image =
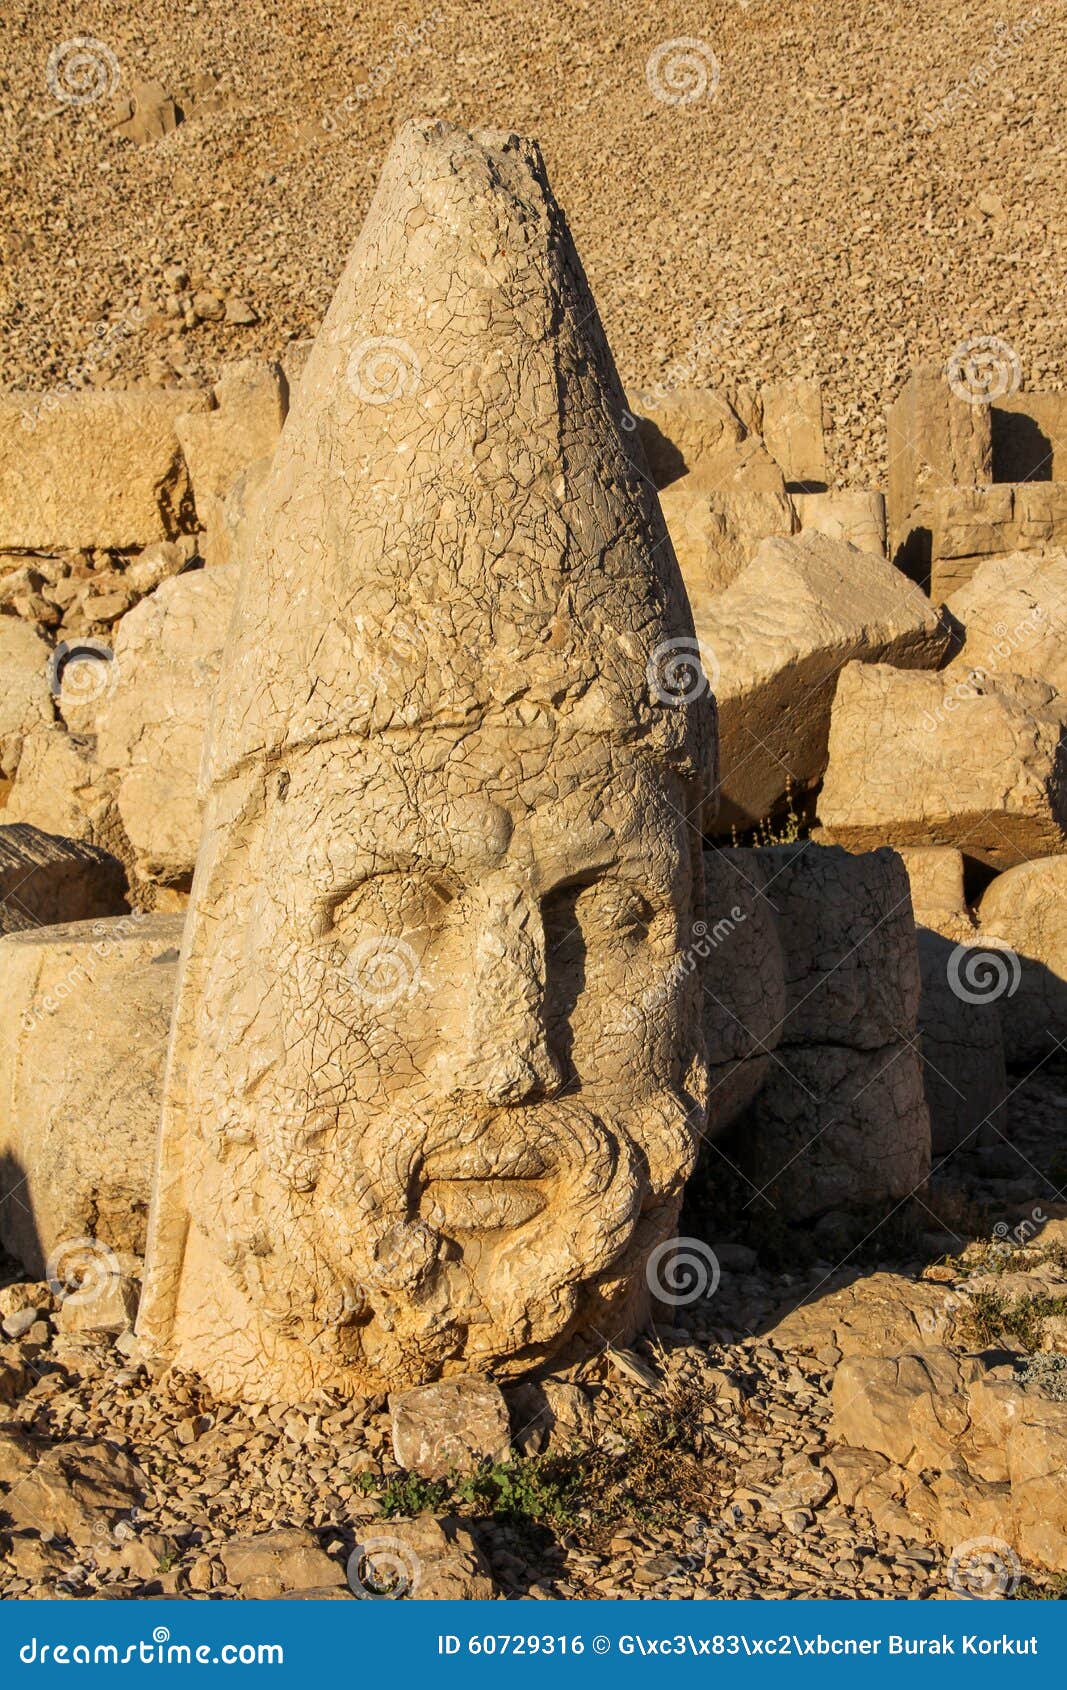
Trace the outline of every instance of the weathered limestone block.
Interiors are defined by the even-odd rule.
[[[178,415],[207,407],[207,396],[194,390],[88,390],[64,396],[0,394],[0,550],[34,550],[94,548],[135,549],[188,530],[192,516],[188,476],[175,428]]]
[[[143,1252],[163,1071],[182,925],[181,917],[129,915],[110,920],[83,921],[8,935],[0,946],[0,1239],[31,1273],[42,1275],[50,1258],[67,1246],[79,1246],[89,1268],[102,1284],[113,1268],[106,1251]]]
[[[1067,551],[1060,549],[1041,555],[1018,553],[981,562],[970,580],[950,597],[947,608],[966,633],[961,649],[946,669],[946,673],[979,671],[991,677],[1008,672],[1039,678],[1067,695]]]
[[[713,713],[703,685],[670,687],[671,658],[696,649],[691,617],[655,495],[617,423],[626,404],[579,264],[535,145],[510,134],[471,136],[437,121],[402,130],[302,378],[261,501],[255,554],[244,566],[205,757],[206,807],[175,1010],[139,1335],[149,1354],[200,1371],[221,1395],[274,1402],[398,1389],[463,1374],[522,1375],[562,1352],[635,1330],[648,1308],[648,1254],[673,1235],[709,1093],[698,970],[678,967],[704,910],[698,817],[713,756]]]
[[[931,1146],[936,1159],[962,1146],[969,1149],[995,1141],[996,1134],[1005,1135],[1007,1087],[1003,1035],[996,986],[999,975],[996,960],[975,931],[969,942],[948,937],[921,925],[916,932],[922,984],[919,1014],[924,1085],[931,1126]]]
[[[1034,482],[1018,485],[998,484],[983,488],[948,489],[931,500],[929,510],[932,552],[930,590],[933,597],[947,597],[964,588],[986,558],[1063,546],[1067,539],[1067,483]]]
[[[761,390],[762,426],[760,431],[767,449],[784,474],[787,484],[826,484],[827,474],[821,387],[817,380],[798,380],[765,384]]]
[[[125,909],[126,877],[121,863],[105,851],[92,845],[52,835],[25,823],[0,826],[0,934],[10,934],[59,922],[80,921],[118,914]]]
[[[785,973],[786,1003],[781,1035],[783,1045],[836,1044],[860,1050],[875,1049],[914,1033],[919,1000],[919,975],[908,876],[895,850],[883,849],[855,855],[839,848],[802,842],[746,852],[756,858],[768,884],[764,897],[776,915]]]
[[[445,1380],[392,1394],[389,1400],[394,1457],[401,1468],[439,1479],[454,1471],[470,1472],[486,1461],[493,1465],[507,1460],[511,1450],[509,1411],[499,1387],[485,1379],[470,1377]]]
[[[838,1208],[880,1203],[915,1190],[929,1170],[930,1131],[916,1042],[919,972],[907,877],[896,853],[885,849],[862,856],[806,842],[752,851],[765,875],[764,899],[775,912],[784,971],[786,1001],[775,1055],[755,1103],[738,1128],[738,1154],[745,1177],[792,1222]]]
[[[999,989],[999,1006],[1008,1061],[1025,1064],[1052,1053],[1067,1035],[1067,857],[1049,857],[1019,864],[993,880],[983,895],[977,911],[982,938],[1007,946],[999,968],[991,978],[990,990]]]
[[[133,847],[138,875],[151,882],[174,885],[192,873],[199,841],[202,813],[198,782],[203,737],[237,587],[237,571],[231,565],[185,573],[167,581],[124,618],[115,641],[115,679],[97,716],[97,759],[102,769],[113,771],[117,780],[116,802],[123,827]]]
[[[470,1531],[460,1519],[423,1514],[412,1520],[393,1520],[370,1524],[363,1532],[348,1562],[349,1583],[356,1595],[402,1590],[405,1599],[436,1601],[473,1601],[494,1599],[497,1593],[490,1570]]]
[[[960,942],[969,942],[978,930],[966,900],[963,854],[955,848],[930,846],[897,846],[896,851],[904,864],[909,880],[912,909],[917,927],[924,927]]]
[[[866,1052],[838,1046],[780,1046],[755,1105],[739,1128],[741,1169],[761,1197],[774,1206],[779,1218],[795,1223],[835,1210],[881,1205],[908,1196],[923,1185],[930,1168],[930,1133],[920,1060],[914,1047],[901,1043]]]
[[[62,727],[53,724],[28,735],[24,742],[20,766],[4,811],[6,823],[25,823],[66,839],[100,843],[94,836],[92,811],[99,794],[94,779],[99,772],[92,758],[88,743],[67,733]]]
[[[234,562],[231,531],[226,519],[226,503],[240,477],[255,463],[272,458],[288,409],[288,385],[279,365],[252,359],[224,365],[214,391],[217,409],[178,417],[176,428],[189,470],[198,523],[206,531],[202,552],[208,566]]]
[[[697,477],[685,476],[660,492],[661,506],[696,621],[713,615],[711,600],[730,585],[752,558],[762,540],[772,536],[794,534],[798,525],[792,501],[787,492],[724,492],[702,486]]]
[[[988,682],[965,676],[907,673],[887,665],[850,663],[842,670],[833,704],[827,769],[818,809],[828,837],[854,849],[881,844],[954,846],[968,856],[998,868],[1067,849],[1067,748],[1064,743],[1063,702],[1050,686],[1009,674]]]
[[[755,1098],[764,1080],[770,1058],[779,1041],[786,1010],[785,974],[774,903],[765,890],[769,871],[757,851],[741,849],[707,851],[704,856],[706,914],[703,933],[696,941],[703,959],[705,1030],[712,1077],[707,1132],[716,1137],[727,1130]]]
[[[634,393],[632,410],[624,415],[633,417],[649,469],[658,488],[663,489],[684,475],[708,490],[724,494],[765,493],[782,496],[785,492],[785,478],[758,435],[747,429],[725,397],[712,389],[679,389]]]
[[[886,520],[884,495],[876,491],[793,492],[792,500],[797,513],[801,532],[815,531],[881,557],[886,554]]]
[[[9,781],[15,775],[26,735],[54,721],[49,672],[51,648],[32,625],[14,616],[0,616],[0,777]]]
[[[831,705],[838,673],[852,658],[916,668],[935,667],[947,650],[950,630],[937,609],[916,586],[886,562],[815,532],[792,539],[769,539],[760,546],[752,562],[696,623],[702,659],[718,703],[720,760],[718,817],[706,819],[708,829],[722,834],[765,818],[787,789],[787,781],[801,791],[816,783],[825,769]]]
[[[992,479],[992,443],[989,406],[969,403],[955,395],[940,372],[914,371],[887,413],[887,458],[890,476],[887,506],[890,556],[895,558],[914,530],[931,528],[931,499],[945,489],[983,487]]]

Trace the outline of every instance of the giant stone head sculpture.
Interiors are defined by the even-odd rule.
[[[204,760],[208,802],[180,971],[140,1331],[151,1350],[204,1374],[222,1396],[328,1400],[475,1370],[513,1376],[580,1345],[628,1334],[644,1312],[646,1258],[673,1230],[707,1096],[698,981],[684,954],[702,905],[699,815],[711,760],[713,725],[682,586],[590,295],[536,146],[512,135],[469,135],[439,123],[414,123],[399,137],[294,399],[244,570]]]

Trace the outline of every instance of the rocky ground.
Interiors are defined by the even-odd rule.
[[[525,1386],[510,1390],[514,1459],[438,1483],[398,1469],[384,1400],[323,1413],[298,1406],[246,1411],[216,1404],[195,1380],[170,1374],[152,1383],[137,1360],[135,1340],[79,1334],[47,1286],[13,1279],[0,1292],[5,1340],[0,1356],[0,1485],[0,1597],[311,1594],[347,1598],[346,1566],[356,1544],[385,1543],[407,1564],[431,1542],[450,1556],[453,1595],[495,1591],[507,1598],[880,1596],[938,1599],[969,1593],[925,1503],[944,1476],[923,1468],[905,1510],[871,1480],[880,1459],[843,1446],[834,1377],[848,1358],[939,1344],[958,1357],[984,1354],[1017,1389],[1062,1401],[1067,1360],[1067,1171],[1061,1146],[1067,1067],[1015,1079],[1010,1142],[955,1153],[914,1201],[875,1221],[839,1215],[792,1234],[733,1204],[727,1167],[716,1152],[692,1200],[687,1223],[715,1242],[722,1275],[714,1296],[676,1308],[673,1327],[655,1326],[633,1351],[612,1348],[546,1384],[547,1419]],[[1063,1577],[1035,1570],[1023,1557],[1007,1571],[997,1562],[988,1595],[1060,1595]]]
[[[1061,0],[1005,9],[999,0],[872,0],[734,0],[709,13],[674,4],[625,15],[602,0],[460,7],[451,0],[382,0],[360,11],[330,0],[286,0],[271,9],[100,0],[89,15],[61,0],[12,0],[0,21],[1,385],[19,388],[211,378],[225,358],[279,350],[317,329],[397,124],[415,113],[536,132],[553,182],[567,210],[626,384],[731,385],[813,375],[825,380],[833,483],[866,486],[884,477],[884,409],[915,364],[944,362],[962,341],[992,333],[1015,348],[1028,388],[1062,387],[1067,368],[1056,302],[1067,284],[1062,193],[1067,13]],[[148,78],[174,100],[177,126],[139,144],[115,128],[114,101]],[[66,99],[64,45],[89,30],[98,42],[88,101]],[[678,36],[696,43],[664,52]]]

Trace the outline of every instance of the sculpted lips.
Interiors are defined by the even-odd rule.
[[[440,1146],[424,1158],[421,1171],[423,1186],[418,1206],[421,1217],[443,1233],[519,1228],[545,1209],[549,1195],[537,1182],[555,1173],[556,1159],[546,1155],[544,1145],[521,1143],[521,1124],[503,1116],[493,1118],[484,1134],[470,1143]]]

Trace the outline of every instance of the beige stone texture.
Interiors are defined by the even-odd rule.
[[[308,1588],[327,1588],[344,1583],[343,1564],[325,1554],[311,1530],[297,1527],[279,1527],[266,1531],[228,1540],[219,1551],[228,1583],[235,1587],[241,1599],[277,1599]]]
[[[1008,674],[985,681],[968,673],[907,673],[885,664],[850,663],[842,670],[833,703],[826,772],[818,810],[828,838],[855,849],[880,844],[950,846],[999,870],[1030,857],[1062,852],[1067,846],[1067,765],[1061,696],[1042,682]]]
[[[699,388],[670,388],[662,391],[638,392],[633,395],[631,409],[623,414],[623,432],[636,432],[655,483],[661,490],[687,474],[698,485],[720,493],[785,493],[784,477],[757,434],[748,430],[726,398],[715,390]],[[627,418],[635,421],[635,429],[627,429]]]
[[[945,671],[951,673],[978,671],[989,676],[1014,673],[1041,679],[1067,695],[1067,551],[1059,549],[1042,554],[1020,553],[991,558],[981,563],[969,581],[949,598],[947,608],[963,629],[963,644]]]
[[[126,908],[126,877],[121,863],[98,847],[52,834],[24,823],[0,826],[0,934],[12,934],[60,922],[86,920],[118,914]]]
[[[274,458],[226,649],[205,763],[208,795],[175,1011],[139,1336],[153,1355],[199,1371],[220,1395],[275,1402],[401,1389],[460,1374],[522,1375],[606,1328],[623,1337],[645,1318],[649,1251],[672,1236],[708,1096],[699,979],[677,966],[704,907],[697,816],[713,755],[713,713],[703,685],[668,687],[670,658],[696,648],[690,615],[654,492],[617,425],[625,403],[580,266],[533,143],[425,121],[402,130],[318,338]],[[647,1006],[636,1035],[623,1017],[633,1002]]]
[[[912,530],[931,528],[931,506],[936,496],[947,489],[984,487],[992,480],[992,440],[989,406],[971,403],[955,395],[941,373],[924,369],[913,372],[887,414],[887,456],[889,479],[887,510],[890,558],[906,545]]]
[[[100,1292],[123,1270],[111,1251],[143,1252],[164,1062],[182,928],[181,917],[127,915],[112,920],[82,921],[9,935],[0,941],[0,1232],[5,1247],[33,1274],[70,1249],[75,1269],[80,1255]]]
[[[136,873],[147,881],[164,885],[177,883],[191,875],[199,842],[202,813],[198,784],[203,738],[237,588],[237,569],[225,566],[188,572],[166,581],[124,618],[115,641],[115,678],[97,714],[96,758],[101,768],[115,775],[117,810],[134,852]]]
[[[769,539],[759,547],[752,562],[696,622],[701,656],[718,704],[720,769],[717,818],[707,817],[707,829],[721,835],[765,819],[788,788],[803,791],[817,782],[825,769],[831,706],[839,672],[854,659],[912,668],[935,667],[948,648],[949,628],[938,611],[918,588],[885,561],[811,531],[792,539]]]
[[[974,929],[970,940],[961,940],[919,925],[917,938],[922,984],[919,1013],[924,1087],[930,1119],[933,1157],[947,1156],[961,1146],[969,1150],[1005,1139],[1007,1130],[1005,1049],[997,987],[1001,971]],[[989,972],[983,991],[983,971]]]
[[[224,365],[214,389],[216,409],[179,416],[176,426],[189,472],[198,523],[205,532],[202,547],[205,561],[209,566],[237,561],[233,551],[233,532],[226,515],[226,505],[239,479],[255,464],[272,457],[288,411],[288,385],[279,365],[251,359]]]
[[[790,495],[783,490],[779,492],[726,492],[702,486],[698,477],[684,476],[660,492],[661,506],[697,623],[714,615],[713,599],[731,584],[751,560],[761,540],[772,536],[793,534],[799,525]]]
[[[402,1593],[405,1599],[436,1601],[493,1600],[497,1594],[490,1570],[471,1533],[461,1519],[423,1514],[413,1520],[388,1520],[373,1524],[361,1533],[348,1564],[350,1585],[356,1594]]]
[[[1013,1063],[1028,1063],[1053,1054],[1067,1035],[1067,857],[1050,857],[1022,863],[995,878],[984,893],[978,907],[978,922],[981,935],[1008,948],[998,971],[990,979],[990,989],[999,989],[999,1007],[1008,1059]]]
[[[913,914],[917,927],[924,927],[959,941],[969,941],[977,931],[975,921],[966,900],[964,882],[964,862],[962,852],[952,847],[930,846],[896,846],[896,851],[903,863],[908,876]]]
[[[0,551],[94,548],[136,549],[158,540],[171,539],[191,525],[192,511],[188,475],[175,428],[178,415],[207,407],[208,397],[195,390],[88,390],[61,396],[45,395],[35,410],[27,411],[27,395],[0,395]],[[23,425],[28,414],[34,426]]]
[[[851,1282],[782,1312],[767,1330],[777,1349],[787,1352],[794,1349],[809,1353],[835,1348],[844,1356],[879,1357],[896,1356],[900,1351],[952,1343],[959,1298],[949,1285],[914,1280],[897,1273],[857,1274]]]
[[[1018,485],[998,484],[983,488],[951,488],[936,496],[929,506],[929,525],[932,535],[931,596],[945,599],[966,586],[980,566],[990,557],[1060,548],[1067,542],[1067,483],[1032,482]]]
[[[881,557],[886,555],[886,519],[884,494],[876,491],[843,490],[826,492],[794,492],[791,496],[798,518],[801,532],[815,531]]]
[[[485,1463],[496,1464],[507,1460],[510,1454],[510,1425],[508,1409],[500,1389],[488,1379],[462,1376],[391,1394],[389,1401],[394,1456],[400,1468],[438,1479],[454,1471],[468,1473]]]
[[[761,434],[768,452],[781,469],[788,484],[826,484],[827,470],[821,387],[818,381],[799,379],[765,384],[760,393],[762,416]]]
[[[54,718],[49,672],[51,648],[32,625],[13,616],[0,616],[0,786],[15,775],[26,736],[50,724]]]

